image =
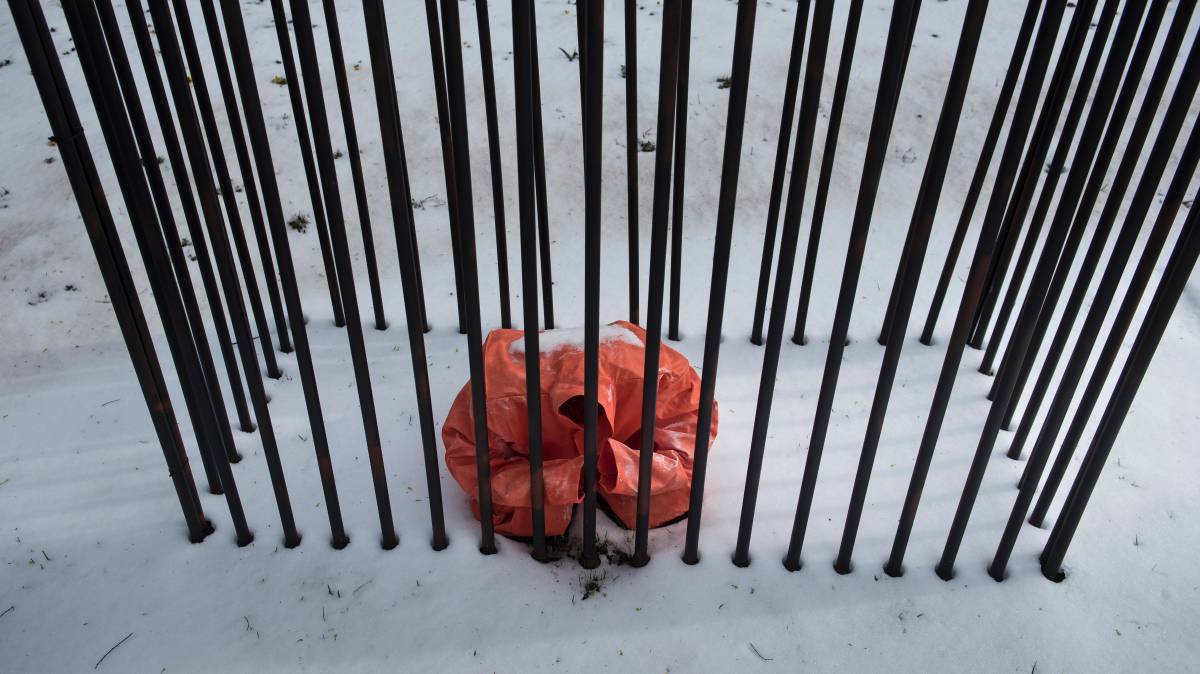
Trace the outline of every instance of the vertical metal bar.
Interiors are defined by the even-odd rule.
[[[140,11],[130,16],[136,44],[146,77],[159,126],[164,142],[191,240],[216,333],[216,340],[222,356],[241,430],[245,432],[253,432],[255,428],[250,412],[230,334],[220,289],[214,273],[204,231],[192,189],[188,171],[175,127],[171,109],[156,58],[156,49],[152,44],[144,13]],[[240,460],[240,456],[235,453],[230,456],[231,461]]]
[[[889,295],[889,300],[886,306],[883,324],[877,342],[884,346],[886,337],[893,322],[899,300],[901,281],[906,263],[910,256],[910,250],[913,244],[910,229],[903,244],[897,266],[897,271]],[[889,119],[889,135],[899,105],[903,82],[915,37],[917,22],[912,20],[908,27],[905,50],[901,62],[899,74],[899,84],[894,95],[891,113]],[[914,3],[916,12],[919,13],[921,2],[918,0]]]
[[[196,181],[208,230],[216,257],[218,273],[229,308],[238,349],[265,452],[275,452],[275,440],[258,362],[228,239],[226,234],[207,156],[204,150],[204,137],[191,96],[192,87],[184,63],[176,26],[165,0],[151,0],[149,6],[168,83],[191,163],[193,177]],[[139,17],[145,15],[137,1],[136,9]],[[195,77],[196,89],[200,89],[200,80]],[[299,543],[298,536],[291,540]]]
[[[292,0],[293,27],[309,112],[312,118],[312,130],[322,187],[329,213],[330,233],[337,263],[339,288],[346,314],[347,330],[359,401],[362,412],[364,432],[382,534],[381,543],[383,549],[393,549],[398,543],[390,503],[368,362],[358,308],[347,237],[326,113],[310,12],[306,0]]]
[[[1078,56],[1087,37],[1089,23],[1094,12],[1094,6],[1084,13],[1084,5],[1077,5],[1047,92],[1047,97],[1033,129],[1031,140],[1020,170],[1017,186],[1006,209],[994,255],[985,278],[984,292],[976,309],[973,327],[967,344],[975,348],[981,348],[996,300],[1024,226],[1028,209],[1040,177],[1045,169],[1045,159],[1057,129],[1059,119],[1078,64]],[[1042,190],[1052,192],[1050,185],[1051,175]],[[1078,87],[1086,90],[1089,85],[1081,80]],[[1031,228],[1026,237],[1032,237],[1035,231]],[[990,371],[981,367],[979,371],[986,374]],[[1073,55],[1069,58],[1065,57],[1068,51]],[[1061,136],[1069,137],[1065,132]]]
[[[980,292],[984,273],[995,242],[996,232],[1015,179],[1024,139],[1010,133],[1001,161],[997,177],[960,305],[955,327],[939,377],[927,422],[918,451],[889,560],[883,569],[890,576],[900,576],[903,572],[902,562],[918,506],[964,349],[970,320]],[[1013,121],[1014,129],[1028,128],[1036,108],[1040,90],[1065,8],[1065,0],[1052,0],[1040,25],[1030,61],[1029,77],[1018,100]]]
[[[430,396],[430,383],[423,334],[424,330],[419,279],[419,266],[415,254],[411,192],[408,185],[403,142],[387,26],[382,0],[363,0],[365,24],[372,68],[383,149],[405,305],[405,311],[429,497],[432,532],[431,546],[435,551],[446,548],[449,542],[446,536],[432,404]]]
[[[1078,306],[1084,303],[1092,278],[1107,245],[1107,239],[1122,201],[1119,196],[1114,203],[1110,196],[1083,262],[1047,356],[1047,362],[1034,390],[1050,386],[1045,374],[1047,366],[1052,374],[1070,338],[1075,336],[1074,322],[1078,314]],[[1128,152],[1134,152],[1135,159],[1139,156],[1151,123],[1158,113],[1157,109],[1174,65],[1195,5],[1193,1],[1178,7],[1160,51],[1159,61],[1143,99],[1142,110],[1131,134],[1131,146]],[[1065,436],[1058,457],[1048,476],[1030,521],[1040,526],[1047,512],[1100,393],[1088,390],[1076,408],[1075,416]],[[1064,420],[1067,409],[1055,410],[1053,405],[1044,422],[1039,437],[1039,445],[1044,434],[1046,443],[1053,443]],[[1085,339],[1081,332],[1074,349],[1080,356],[1073,355],[1064,373],[1059,395],[1066,396],[1068,406],[1074,393],[1063,390],[1073,369],[1084,367],[1087,359],[1081,354]],[[1009,452],[1010,457],[1018,456],[1036,418],[1036,409],[1028,409]],[[1089,330],[1093,321],[1101,322],[1111,298],[1097,294],[1084,325]],[[1144,30],[1142,40],[1149,43],[1157,36],[1157,26],[1148,25]],[[1040,475],[1033,475],[1028,465],[1019,484],[1040,479]],[[1114,134],[1114,144],[1121,133],[1121,127],[1110,125],[1110,133]],[[1133,89],[1141,78],[1130,78],[1127,73],[1126,86]],[[1085,217],[1077,224],[1081,229],[1086,226],[1089,219]],[[1043,321],[1039,320],[1038,330],[1044,330]],[[1123,181],[1126,187],[1129,181],[1127,176]],[[1113,185],[1120,188],[1123,196],[1124,186]],[[1066,272],[1060,260],[1060,269]],[[1099,316],[1092,318],[1096,312],[1101,312]]]
[[[668,317],[668,338],[674,341],[680,341],[679,324],[679,309],[681,301],[681,285],[685,180],[687,123],[691,38],[691,3],[684,3],[681,17],[679,66],[675,134],[673,185],[671,212],[671,246],[670,307]]]
[[[544,323],[545,330],[555,328],[553,301],[553,288],[546,177],[546,169],[542,115],[542,108],[537,38],[536,12],[532,2],[530,7],[531,25],[531,35],[533,99],[534,163],[538,221],[539,247]]]
[[[485,109],[488,137],[497,257],[498,291],[500,299],[501,324],[503,328],[511,328],[511,317],[507,241],[507,233],[505,223],[505,209],[495,86],[489,16],[487,0],[476,0],[476,7],[480,55],[482,67]]]
[[[583,126],[587,125],[586,92],[587,85],[586,76],[587,34],[587,17],[582,3],[577,2],[575,11],[577,48],[575,62],[576,60],[578,68],[580,99],[581,121]],[[582,151],[586,154],[586,148]]]
[[[913,0],[913,6],[912,10],[914,19],[909,22],[900,65],[896,88],[892,103],[892,109],[888,119],[888,133],[890,136],[891,125],[894,124],[896,112],[898,106],[909,59],[911,55],[917,24],[915,17],[919,14],[921,6],[921,0]]]
[[[962,246],[987,175],[989,167],[1005,121],[1009,107],[1034,30],[1040,8],[1045,7],[1048,11],[1050,6],[1038,0],[1029,0],[1013,47],[1004,82],[999,93],[994,111],[964,203],[932,300],[920,340],[923,344],[931,345],[933,332]]]
[[[1107,377],[1121,350],[1123,335],[1118,333],[1127,330],[1136,310],[1136,299],[1132,299],[1134,284],[1142,283],[1142,292],[1148,280],[1141,280],[1141,262],[1102,352],[1098,359],[1082,398],[1076,408],[1075,413],[1029,521],[1035,526],[1042,526],[1073,455],[1085,431],[1088,422],[1103,391]],[[1109,304],[1093,306],[1081,331],[1080,341],[1064,375],[1060,389],[1033,451],[1038,452],[1041,444],[1045,441],[1047,453],[1054,441],[1067,413],[1070,400],[1086,365],[1086,358],[1097,337],[1092,332],[1098,332]],[[1040,475],[1027,467],[1021,486],[1036,485]],[[1058,395],[1067,398],[1067,406],[1057,409]],[[1157,231],[1152,234],[1148,246],[1156,244]],[[1170,197],[1164,201],[1164,210],[1173,201]],[[1143,253],[1143,263],[1148,259],[1148,253]],[[1133,301],[1133,306],[1127,310],[1126,305]],[[1082,364],[1075,363],[1077,358]]]
[[[838,72],[831,103],[820,172],[814,202],[814,207],[804,264],[801,274],[801,286],[796,320],[792,338],[792,342],[802,346],[807,343],[805,332],[814,279],[816,262],[826,206],[830,188],[842,117],[856,45],[862,11],[862,0],[851,0],[845,34],[842,45]]]
[[[161,370],[113,222],[95,167],[39,3],[26,0],[11,0],[9,4],[58,148],[88,235],[162,450],[188,530],[189,541],[200,543],[213,529],[203,512]]]
[[[493,554],[496,550],[493,525],[488,444],[485,371],[483,361],[478,289],[478,275],[475,252],[475,234],[471,182],[469,141],[464,88],[461,34],[457,0],[440,0],[444,18],[443,33],[451,127],[455,133],[454,146],[455,185],[459,198],[459,220],[467,328],[467,342],[470,367],[482,537],[480,549],[483,554]]]
[[[425,9],[435,87],[435,93],[443,166],[447,192],[447,207],[449,218],[459,333],[467,334],[464,295],[461,245],[459,225],[459,197],[454,177],[456,169],[452,122],[447,99],[446,74],[438,7],[438,0],[425,0]]]
[[[663,11],[663,27],[661,44],[654,187],[650,268],[648,291],[645,356],[639,451],[639,464],[634,554],[630,563],[637,567],[649,563],[648,541],[654,437],[663,300],[667,235],[679,52],[680,22],[683,4],[691,0],[666,0]]]
[[[1054,421],[1044,426],[1029,460],[1029,476],[1024,480],[988,573],[997,581],[1003,580],[1007,564],[1029,508],[1063,418],[1096,342],[1113,293],[1124,268],[1124,264],[1107,267],[1097,298],[1080,333],[1078,342],[1051,410]],[[1133,276],[1129,284],[1091,380],[1102,383],[1106,380],[1153,272],[1156,263],[1180,209],[1200,157],[1200,126],[1193,126],[1188,141]],[[1127,227],[1131,221],[1140,221],[1145,215],[1130,208],[1121,238],[1135,239],[1141,227]],[[1114,248],[1114,255],[1120,255],[1122,240]],[[1086,408],[1085,417],[1090,415],[1093,403]]]
[[[1066,172],[1066,166],[1079,124],[1088,105],[1088,96],[1101,60],[1109,42],[1108,38],[1120,0],[1106,0],[1088,50],[1088,54],[1075,89],[1066,119],[1057,137],[1057,143],[1053,157],[1045,171],[1046,177],[1018,257],[994,326],[991,330],[992,336],[987,340],[988,325],[985,319],[979,327],[980,340],[988,342],[984,358],[979,368],[980,373],[991,374],[993,362],[1002,342],[1031,260],[1057,189],[1060,176]],[[1146,5],[1134,5],[1122,17],[1123,21],[1140,21]],[[996,279],[992,297],[993,304],[998,297],[1005,280],[1001,277]],[[1127,47],[1123,53],[1123,60],[1129,55]]]
[[[810,45],[791,175],[785,209],[770,321],[753,427],[737,542],[732,562],[741,568],[750,565],[749,545],[778,367],[780,347],[786,322],[787,304],[796,254],[802,213],[827,48],[832,5],[828,0],[820,0],[815,10],[814,39]],[[888,56],[895,57],[897,35],[904,30],[903,19],[910,11],[911,3],[894,8],[885,51]],[[894,59],[893,69],[899,65],[899,59]],[[890,101],[885,105],[890,109]]]
[[[864,162],[829,346],[818,398],[789,545],[782,564],[790,571],[799,571],[801,554],[828,428],[864,253],[888,145],[908,44],[896,31],[889,31]],[[833,0],[818,0],[814,16],[813,35],[808,60],[797,143],[811,147],[815,126],[833,9]],[[908,35],[918,19],[919,2],[896,3],[893,10],[892,27]],[[807,152],[802,158],[799,152],[793,171],[801,173],[797,199],[801,205],[810,157]]]
[[[332,0],[323,0],[323,11],[326,23],[331,58],[347,146],[346,152],[349,159],[363,245],[363,255],[366,264],[376,330],[386,330],[387,322],[384,311],[373,235],[352,103],[346,73],[336,6]]]
[[[604,0],[586,0],[586,35],[584,61],[586,72],[585,103],[585,275],[584,450],[584,543],[580,563],[586,568],[594,568],[599,562],[595,547],[597,461],[599,438],[599,348],[602,217],[602,169]],[[536,301],[531,305],[531,315],[536,321]]]
[[[238,0],[221,0],[221,6],[234,72],[246,113],[246,124],[258,171],[264,204],[278,263],[283,293],[295,348],[295,356],[305,400],[315,454],[332,535],[331,544],[334,549],[342,549],[349,543],[344,528],[319,397],[303,313],[269,141],[243,19]]]
[[[185,383],[185,401],[188,405],[187,410],[196,422],[197,439],[202,447],[202,456],[206,446],[210,443],[219,443],[223,445],[221,452],[224,457],[218,457],[212,456],[205,460],[205,470],[216,470],[218,474],[222,474],[222,469],[221,464],[227,461],[232,462],[239,461],[238,453],[233,445],[233,441],[232,434],[226,432],[223,426],[223,422],[213,419],[217,415],[224,415],[224,409],[215,409],[210,406],[216,402],[210,400],[210,391],[198,391],[195,393],[189,393]],[[177,359],[182,356],[181,348],[188,347],[193,347],[193,335],[179,336],[179,341],[171,344],[172,353]],[[191,374],[187,367],[179,367],[179,360],[176,360],[176,368],[180,373],[181,380],[189,380],[196,381],[197,384],[203,383],[203,379],[195,377]],[[209,473],[209,491],[212,493],[220,493],[223,486],[224,476],[220,477],[220,481],[216,483],[212,480],[213,475]],[[118,104],[113,115],[113,120],[124,118],[126,111],[123,104]],[[152,67],[158,68],[151,54],[150,59]],[[231,305],[230,304],[230,313],[240,310]],[[241,504],[239,499],[235,509],[240,512]],[[249,424],[248,431],[253,431],[253,423]],[[169,136],[169,131],[165,129],[163,132],[164,136]],[[225,264],[223,260],[218,260],[218,266]],[[153,268],[148,264],[146,267],[149,273]],[[143,14],[139,12],[138,18],[144,20]],[[174,283],[174,279],[170,279],[165,283]],[[247,410],[246,419],[243,421],[250,421]],[[217,214],[217,222],[220,222],[220,213]],[[186,181],[186,171],[181,174]],[[203,148],[199,150],[199,154],[203,156]],[[173,126],[168,126],[168,130],[173,130]],[[197,241],[203,241],[202,237],[198,237]],[[202,439],[202,434],[209,438],[207,439]],[[220,300],[216,306],[220,308]],[[212,416],[208,415],[211,408]],[[100,77],[97,72],[94,77]],[[152,161],[157,162],[157,156]],[[132,199],[132,194],[126,194]],[[242,313],[242,318],[245,318],[245,313]],[[232,473],[230,473],[230,480],[232,480]],[[162,312],[165,318],[167,313]],[[144,188],[145,183],[140,183]],[[242,307],[240,311],[246,311]],[[113,87],[115,90],[116,86],[114,83]],[[200,367],[203,373],[203,366]],[[215,386],[215,379],[212,380]],[[116,33],[116,28],[112,30]],[[242,361],[243,366],[246,361]],[[260,374],[256,370],[256,375]],[[245,425],[241,427],[247,429]],[[233,370],[236,371],[236,365]],[[198,230],[196,234],[200,234]],[[238,299],[240,302],[240,294]],[[229,381],[233,381],[232,377]],[[199,246],[197,249],[199,253]]]
[[[97,7],[101,15],[102,37],[114,66],[123,104],[130,121],[161,229],[161,234],[167,249],[189,328],[188,338],[193,341],[203,375],[203,392],[213,406],[216,431],[231,463],[240,460],[232,436],[232,432],[208,342],[202,316],[191,280],[165,184],[158,165],[158,159],[146,121],[115,16],[109,3],[101,2]],[[201,456],[211,485],[218,486],[220,481],[213,458],[205,451]]]
[[[804,60],[804,41],[809,29],[809,1],[796,6],[796,25],[792,30],[792,51],[787,60],[787,78],[784,85],[784,110],[779,121],[779,142],[775,147],[775,169],[770,180],[770,196],[767,201],[767,226],[762,235],[762,260],[758,267],[758,293],[755,298],[754,309],[754,322],[750,326],[750,343],[762,346],[762,327],[767,315],[767,294],[770,289],[770,266],[775,254],[775,237],[779,227],[779,207],[784,195],[784,177],[787,172],[787,152],[792,147],[792,128],[796,119],[796,95],[800,85],[800,67]]]
[[[1071,493],[1042,556],[1042,574],[1055,581],[1062,579],[1061,565],[1100,475],[1147,370],[1200,253],[1200,211],[1193,209],[1185,226],[1183,234],[1173,253],[1172,258],[1151,302],[1151,309],[1143,323],[1102,418],[1099,428],[1091,443],[1080,474],[1072,486]]]
[[[407,226],[412,258],[415,288],[420,316],[420,323],[423,333],[428,333],[431,329],[427,317],[426,304],[419,252],[419,247],[416,233],[415,222],[410,218]],[[404,150],[403,138],[398,136],[399,153],[401,160],[401,170],[405,193],[410,195],[410,201],[412,193],[407,166],[407,161]],[[388,66],[391,71],[390,50],[389,46],[389,54]]]
[[[271,0],[272,12],[283,66],[296,129],[298,144],[313,209],[314,223],[317,231],[335,326],[345,327],[345,318],[338,280],[339,273],[329,240],[329,232],[326,209],[314,160],[307,119],[301,91],[301,77],[297,71],[292,51],[287,17],[282,0]]]
[[[803,58],[809,12],[811,3],[805,2],[797,5],[788,69],[785,84],[778,142],[777,146],[763,242],[763,250],[760,265],[750,341],[756,345],[762,345],[762,333],[766,312],[766,306],[771,278],[771,270],[776,240],[779,214],[795,116],[795,108]]]
[[[852,554],[865,501],[872,468],[890,398],[917,287],[957,131],[987,8],[987,0],[972,0],[966,11],[955,57],[924,174],[922,184],[909,228],[910,245],[893,317],[887,325],[891,331],[885,338],[886,348],[873,400],[838,555],[833,568],[841,574],[851,573]]]
[[[113,74],[111,61],[104,49],[102,33],[92,4],[70,3],[63,7],[74,43],[79,48],[85,78],[94,102],[122,195],[127,207],[155,298],[174,357],[185,397],[191,397],[190,411],[199,434],[201,428],[205,433],[197,439],[213,443],[212,453],[235,528],[237,545],[248,545],[254,538],[248,527],[236,485],[220,433],[216,429],[214,406],[203,386],[203,374],[186,322],[175,279],[171,276],[167,253],[156,218],[131,129],[118,93],[119,89]]]
[[[637,84],[637,0],[624,0],[624,41],[625,61],[624,70],[626,103],[626,159],[628,238],[628,273],[629,319],[632,324],[639,324],[639,302],[640,290],[639,267],[640,246],[639,229],[639,181],[638,154],[640,150],[638,139]]]
[[[212,106],[185,0],[173,0],[178,31],[188,66],[188,72],[203,130],[208,142],[208,155],[211,161],[211,168],[215,170],[219,192],[226,213],[228,226],[231,233],[256,329],[268,376],[274,379],[280,378],[282,374],[276,359],[270,333],[270,327],[264,311],[250,254],[241,220],[240,212],[222,147],[222,143]],[[247,380],[254,379],[247,371]],[[231,266],[231,273],[237,274]]]
[[[222,493],[224,480],[222,463],[235,462],[241,459],[234,446],[231,433],[222,420],[216,419],[218,415],[224,416],[225,411],[216,407],[221,401],[211,398],[212,390],[192,390],[190,382],[203,387],[205,376],[194,376],[186,365],[180,366],[180,358],[185,358],[183,348],[195,346],[191,334],[181,337],[169,344],[184,386],[185,400],[189,413],[193,418],[197,435],[209,480],[210,492],[215,494]],[[115,104],[117,112],[113,113],[113,119],[118,119],[126,113],[121,104]],[[169,284],[174,288],[176,279],[168,279],[162,283],[164,288]],[[238,499],[235,510],[240,511],[241,505]],[[166,321],[169,314],[160,311]],[[249,414],[247,410],[245,421],[249,421]],[[209,380],[216,386],[215,377]],[[217,457],[214,452],[219,452],[223,457]],[[253,422],[248,429],[253,430]],[[148,272],[153,270],[147,265]],[[235,309],[231,305],[231,314]],[[203,364],[199,368],[203,373]],[[129,185],[125,189],[133,189]],[[186,177],[186,172],[181,175]],[[164,223],[159,223],[161,228]],[[211,416],[208,410],[212,410]]]
[[[202,3],[202,11],[210,46],[227,115],[228,125],[234,145],[236,157],[242,179],[248,209],[250,213],[263,272],[264,281],[272,311],[281,352],[288,353],[292,350],[287,328],[287,321],[282,305],[277,284],[278,280],[262,213],[257,186],[242,127],[241,117],[228,66],[214,4]]]
[[[1079,203],[1066,246],[1059,257],[1045,302],[1024,302],[1014,333],[1027,327],[1025,323],[1033,323],[1031,340],[1024,349],[1007,348],[1000,371],[1002,376],[1006,370],[1018,370],[1013,392],[1006,405],[1002,423],[1007,428],[1015,412],[1015,404],[1033,367],[1062,292],[1071,276],[1071,269],[1098,197],[1106,185],[1107,170],[1119,144],[1124,124],[1136,95],[1142,72],[1156,33],[1143,31],[1144,36],[1123,87],[1083,195],[1064,203]],[[1054,358],[1044,363],[1039,380],[1051,377],[1082,305],[1136,167],[1183,39],[1183,28],[1179,27],[1191,13],[1188,9],[1182,17],[1174,19],[1142,103],[1113,182],[1108,186],[1105,206],[1092,233],[1092,241],[1074,281],[1074,286],[1048,355]],[[1160,0],[1151,6],[1153,27],[1157,29],[1166,6]],[[1017,436],[1010,447],[1008,457],[1018,459],[1025,438]],[[993,386],[992,399],[998,394],[999,377]]]
[[[545,535],[544,486],[541,415],[540,358],[536,212],[533,170],[532,87],[531,33],[528,3],[514,0],[512,4],[513,18],[513,55],[517,124],[518,186],[523,321],[524,326],[526,392],[533,537],[533,557],[539,561],[547,561]],[[585,415],[585,463],[588,449],[587,420]],[[585,531],[584,542],[590,538]],[[588,390],[585,380],[585,397]],[[585,359],[587,345],[585,336]]]
[[[725,305],[742,144],[745,128],[745,118],[757,4],[756,0],[744,0],[738,4],[731,72],[732,83],[723,154],[710,292],[695,445],[683,562],[694,565],[700,561],[698,550],[705,478],[713,414],[715,389]]]
[[[953,566],[999,432],[1005,404],[1011,394],[1014,377],[1012,371],[1001,374],[1001,389],[997,401],[990,409],[967,476],[942,554],[936,569],[937,575],[945,581],[954,577]],[[1061,250],[1065,241],[1069,223],[1066,218],[1056,218],[1048,232],[1043,255],[1030,283],[1029,296],[1031,301],[1037,302],[1046,296],[1053,271],[1053,251]],[[1076,27],[1088,25],[1095,6],[1095,2],[1080,2],[1075,9],[1072,31],[1077,37],[1067,43],[1060,58],[1077,60],[1083,40],[1079,37],[1086,29]],[[1029,329],[1014,334],[1014,348],[1024,349],[1031,335]],[[1053,98],[1065,97],[1065,91],[1056,91]],[[1060,101],[1048,101],[1047,105],[1060,104]],[[1013,222],[1019,226],[1019,220]]]

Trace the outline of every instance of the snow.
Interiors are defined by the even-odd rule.
[[[576,328],[560,328],[548,331],[544,331],[539,334],[539,353],[552,353],[558,350],[570,347],[581,351],[584,346],[584,331],[582,327]],[[643,341],[633,332],[621,325],[601,325],[599,331],[599,340],[600,344],[619,342],[635,346],[641,346]],[[518,339],[510,344],[509,351],[515,354],[525,354],[525,339]]]
[[[0,14],[0,77],[5,122],[0,131],[0,456],[0,670],[74,671],[97,667],[109,671],[294,670],[519,671],[622,669],[634,671],[752,670],[1079,671],[1193,668],[1198,656],[1200,518],[1195,517],[1200,414],[1200,287],[1194,281],[1176,313],[1070,552],[1065,583],[1048,583],[1035,564],[1047,531],[1024,527],[1005,582],[993,582],[984,572],[1012,503],[1022,464],[1002,458],[1009,434],[996,447],[951,583],[932,573],[987,409],[988,378],[975,372],[981,353],[967,351],[910,544],[904,578],[881,574],[942,357],[951,311],[944,312],[933,348],[919,345],[911,328],[863,516],[852,575],[839,576],[831,569],[882,352],[875,340],[948,74],[964,3],[924,3],[881,187],[800,573],[782,568],[833,311],[879,69],[889,2],[867,2],[835,170],[806,348],[784,343],[748,569],[731,565],[763,351],[747,343],[794,4],[760,1],[717,399],[723,413],[706,486],[700,565],[682,564],[683,523],[650,533],[651,564],[641,569],[605,564],[594,576],[570,560],[543,565],[530,560],[526,544],[502,539],[495,557],[477,553],[478,526],[449,474],[442,472],[450,547],[433,553],[397,265],[361,13],[355,2],[338,2],[354,98],[390,329],[365,331],[400,547],[382,551],[345,335],[332,325],[315,232],[291,232],[344,515],[352,544],[333,551],[294,358],[281,354],[284,379],[265,381],[303,545],[284,550],[259,438],[236,431],[244,460],[234,468],[256,542],[237,549],[222,497],[201,494],[217,532],[200,545],[189,545],[163,461],[43,114],[10,16]],[[416,212],[432,332],[426,336],[434,407],[441,416],[468,375],[465,342],[456,330],[452,269],[424,19],[418,3],[387,3],[414,196],[428,199]],[[702,356],[717,192],[728,94],[715,81],[729,74],[735,2],[695,3],[680,342],[671,344],[698,365]],[[560,56],[575,49],[574,5],[562,0],[538,0],[557,314],[563,327],[582,325],[582,213],[577,65]],[[1022,7],[993,2],[916,305],[923,312],[982,142]],[[624,105],[620,3],[609,2],[605,29],[603,322],[626,318]],[[286,91],[269,81],[280,72],[268,4],[248,2],[244,8],[287,215],[311,214]],[[491,199],[473,5],[462,2],[477,238],[486,328],[499,327]],[[48,14],[162,357],[168,353],[58,4],[45,2]],[[507,2],[492,2],[510,250],[517,240],[510,24]],[[660,5],[646,2],[639,12],[639,124],[652,140]],[[368,296],[347,163],[339,161],[361,302]],[[652,154],[641,154],[642,274],[648,269]],[[831,52],[814,160],[819,162],[837,52]],[[335,146],[343,147],[332,77],[325,77]],[[601,516],[602,534],[629,548],[630,535]],[[179,415],[199,483],[203,480],[188,421]],[[838,4],[832,50],[839,46],[847,9]],[[957,303],[966,262],[962,259],[948,305]],[[167,369],[173,400],[183,409],[174,374]],[[591,581],[601,592],[582,598]]]

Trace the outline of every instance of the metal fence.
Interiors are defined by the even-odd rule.
[[[1200,153],[1200,134],[1188,114],[1200,78],[1200,40],[1187,34],[1196,3],[1029,0],[921,336],[928,346],[971,224],[980,222],[977,239],[885,572],[903,574],[903,558],[966,346],[985,350],[981,372],[993,376],[992,400],[936,573],[948,579],[1000,431],[1017,427],[1008,455],[1015,460],[1031,444],[1023,477],[988,573],[1000,581],[1026,519],[1041,524],[1080,444],[1086,454],[1042,554],[1042,573],[1054,580],[1138,387],[1200,253],[1199,208],[1180,217]],[[128,20],[136,43],[128,49],[111,0],[62,3],[192,423],[209,491],[225,495],[239,546],[252,541],[233,470],[232,424],[258,430],[288,548],[301,544],[261,378],[281,376],[274,352],[295,352],[335,549],[348,544],[251,51],[238,0],[198,3],[214,65],[204,69],[186,0],[127,0]],[[308,0],[270,0],[336,325],[346,327],[385,549],[397,546],[320,61],[333,65],[376,328],[387,329],[364,177],[334,0],[322,0],[328,45],[318,45]],[[799,2],[787,76],[750,341],[765,348],[734,564],[750,564],[749,546],[829,52],[834,1]],[[211,533],[112,211],[38,0],[8,0],[179,499],[191,540]],[[482,554],[495,552],[470,151],[459,0],[425,0],[454,264],[459,331],[467,335],[478,475]],[[835,569],[847,573],[988,6],[987,0],[968,0],[949,79],[878,342],[885,346]],[[656,372],[668,297],[666,335],[678,339],[692,1],[664,0],[662,11],[647,301],[645,372]],[[785,566],[799,568],[864,254],[921,2],[894,2],[840,286]],[[426,469],[433,547],[448,546],[423,333],[428,325],[386,11],[419,16],[420,7],[362,0]],[[583,112],[585,331],[583,567],[600,563],[596,547],[604,1],[577,0],[579,87]],[[756,0],[739,0],[733,49],[684,562],[697,561],[754,36]],[[535,4],[512,0],[521,314],[525,326],[555,327]],[[803,345],[826,203],[862,11],[863,0],[850,0],[802,271],[794,344]],[[640,324],[636,2],[625,0],[629,319]],[[485,0],[476,0],[498,260],[508,260],[489,11]],[[545,559],[538,331],[525,331],[534,558]],[[656,377],[645,377],[634,565],[647,564]],[[1184,220],[1092,437],[1086,435],[1176,221]],[[210,315],[202,315],[177,226],[177,201],[196,256]],[[501,325],[511,326],[507,264],[498,267]],[[211,325],[231,393],[228,409],[207,328]],[[256,276],[242,216],[248,213],[263,276]],[[165,145],[174,185],[163,178],[153,126]],[[1146,236],[1135,270],[1120,284],[1139,237]],[[137,88],[132,55],[140,59],[147,91]],[[232,187],[235,166],[244,188],[244,209]],[[218,125],[214,98],[223,103],[228,124]],[[221,135],[232,137],[235,156],[225,157]],[[981,220],[974,216],[986,187],[990,192]],[[1091,239],[1075,274],[1075,263],[1087,231]],[[1080,403],[1071,406],[1095,357]],[[1187,140],[1176,160],[1172,153],[1182,134]]]

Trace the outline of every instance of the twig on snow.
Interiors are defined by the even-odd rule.
[[[758,650],[752,642],[748,642],[749,647],[752,652],[763,661],[766,662],[772,661],[774,659],[765,656]]]
[[[105,658],[134,635],[132,631],[108,650],[97,662],[94,666],[94,669],[98,669],[98,668]]]

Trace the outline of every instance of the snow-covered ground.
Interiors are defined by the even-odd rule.
[[[881,574],[952,320],[946,311],[934,347],[919,346],[912,326],[880,448],[851,576],[831,569],[882,351],[875,339],[935,122],[966,3],[924,3],[872,228],[801,572],[789,573],[780,565],[792,519],[878,76],[889,3],[873,0],[865,10],[833,183],[806,348],[785,342],[749,569],[731,565],[762,351],[747,342],[795,4],[760,2],[720,379],[721,427],[710,462],[699,566],[682,564],[683,523],[651,532],[652,562],[643,569],[606,565],[592,575],[570,560],[541,566],[521,543],[501,539],[497,556],[478,555],[478,528],[461,493],[443,469],[450,547],[433,553],[399,282],[360,6],[344,0],[339,5],[391,329],[365,330],[400,547],[382,551],[345,333],[333,326],[314,230],[291,233],[351,546],[333,551],[294,359],[282,355],[283,380],[265,380],[303,545],[283,550],[259,438],[236,433],[244,459],[235,469],[256,542],[237,549],[222,497],[201,496],[218,530],[201,545],[190,546],[153,432],[34,88],[10,15],[0,12],[0,148],[0,560],[0,671],[88,671],[117,643],[98,668],[114,671],[285,670],[523,671],[619,667],[633,671],[763,670],[1068,671],[1194,668],[1200,646],[1196,449],[1200,425],[1200,289],[1194,281],[1177,311],[1070,553],[1065,583],[1048,583],[1035,566],[1046,531],[1024,527],[1005,583],[995,583],[984,572],[1012,503],[1022,464],[1001,457],[1011,435],[1001,435],[951,583],[932,573],[988,406],[975,350],[964,361],[901,579]],[[441,417],[467,376],[465,341],[455,330],[453,286],[427,40],[420,2],[387,3],[414,194],[425,201],[416,213],[432,329],[427,336],[435,412]],[[696,2],[689,123],[682,342],[673,345],[697,363],[702,352],[719,169],[728,94],[716,81],[729,73],[735,1]],[[577,64],[562,55],[575,50],[574,4],[568,0],[538,0],[557,314],[563,327],[582,323],[582,212]],[[993,1],[916,307],[924,311],[988,123],[1024,3]],[[603,320],[626,317],[624,102],[620,3],[608,2],[605,61]],[[288,217],[310,212],[286,90],[270,81],[282,73],[268,4],[246,3],[245,14]],[[470,109],[475,208],[485,325],[498,328],[496,266],[474,7],[461,2]],[[508,2],[491,3],[513,275],[517,278],[511,31]],[[58,4],[45,3],[156,336],[161,332]],[[648,2],[639,10],[640,128],[653,140],[660,4]],[[819,160],[846,7],[838,3],[814,161]],[[643,272],[648,262],[652,154],[641,154]],[[339,160],[349,228],[356,231],[348,162]],[[336,145],[342,142],[331,75],[325,72]],[[353,233],[360,301],[368,296],[358,239]],[[629,535],[601,517],[604,532],[616,545],[629,546]],[[323,15],[313,6],[319,41],[324,39]],[[965,260],[949,298],[957,304]]]

